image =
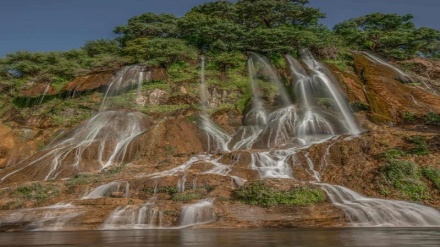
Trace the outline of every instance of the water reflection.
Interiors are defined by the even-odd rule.
[[[303,247],[339,247],[352,246],[356,247],[395,246],[440,246],[440,228],[345,228],[343,229],[294,229],[272,230],[239,230],[235,229],[221,230],[216,229],[202,230],[193,230],[189,229],[179,230],[138,230],[116,231],[89,231],[67,232],[38,232],[0,233],[0,246],[61,246],[65,245],[74,246],[151,246],[161,247],[182,246],[213,246],[238,247],[242,246],[263,247],[290,247],[294,246]]]

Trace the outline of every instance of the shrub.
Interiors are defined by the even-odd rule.
[[[90,183],[88,176],[82,174],[78,174],[76,175],[65,183],[67,187],[67,193],[74,193],[76,187],[80,185],[85,185]]]
[[[430,112],[426,117],[426,124],[430,125],[439,126],[440,126],[440,115],[432,112]]]
[[[189,192],[185,193],[179,193],[173,194],[172,199],[173,201],[186,202],[191,201],[197,199],[202,199],[202,195],[200,193],[194,192]]]
[[[415,135],[417,136],[412,136],[406,139],[409,142],[415,146],[415,147],[410,150],[411,155],[412,154],[421,155],[425,155],[430,153],[428,147],[428,145],[425,138],[423,136],[419,136]]]
[[[394,159],[399,158],[403,156],[405,156],[408,154],[405,151],[397,149],[389,149],[384,152],[378,155],[379,157],[380,158],[389,160],[390,159]]]
[[[57,196],[61,193],[60,192],[59,188],[55,185],[50,184],[32,183],[34,184],[19,186],[14,192],[15,196],[16,196],[21,199],[29,200],[33,200],[37,202],[37,204],[41,204],[45,202],[49,199]]]
[[[325,201],[325,195],[323,191],[319,189],[308,187],[295,188],[287,191],[281,191],[274,188],[268,186],[262,181],[258,181],[250,184],[246,186],[242,187],[235,192],[235,195],[237,199],[247,204],[256,205],[266,206],[279,205],[306,205],[318,203]]]
[[[427,168],[423,168],[422,171],[423,176],[425,177],[433,183],[436,187],[436,188],[440,190],[440,170],[432,167],[425,167]]]
[[[429,197],[427,187],[421,180],[421,173],[420,169],[417,164],[409,161],[403,160],[391,160],[381,168],[381,172],[383,176],[383,179],[387,185],[397,190],[402,194],[410,199],[415,200],[425,199]]]

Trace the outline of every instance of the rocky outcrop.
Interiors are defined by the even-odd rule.
[[[103,71],[97,72],[83,76],[78,77],[66,84],[62,89],[62,91],[69,92],[81,92],[90,91],[98,89],[103,86],[108,86],[112,79],[114,74],[114,70],[110,70],[108,71]]]

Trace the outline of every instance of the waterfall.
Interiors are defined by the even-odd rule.
[[[119,181],[114,181],[100,186],[96,188],[85,196],[80,199],[95,199],[105,197],[123,197],[127,198],[129,195],[129,183],[126,181],[121,182]]]
[[[41,105],[43,102],[46,95],[50,88],[51,84],[50,82],[48,83],[47,83],[44,91],[42,96],[41,96],[39,100],[38,105]]]
[[[397,79],[403,82],[404,83],[412,83],[416,81],[413,78],[403,71],[395,66],[376,56],[369,52],[362,52],[365,56],[368,59],[372,62],[387,67],[396,73]],[[430,93],[435,95],[439,95],[438,91],[428,85],[425,81],[421,80],[420,81],[424,87],[418,87]]]
[[[114,111],[106,111],[98,114],[64,135],[43,150],[28,159],[17,165],[12,166],[5,170],[0,180],[1,181],[20,172],[24,172],[33,167],[39,171],[38,177],[45,180],[57,178],[66,171],[90,171],[92,167],[97,170],[101,170],[125,160],[132,159],[143,144],[141,143],[136,147],[131,145],[133,141],[147,130],[148,119],[146,115],[136,112]],[[95,162],[83,162],[83,158],[89,159],[94,158]]]
[[[105,230],[114,229],[142,229],[157,228],[161,227],[162,220],[163,216],[163,212],[158,209],[153,203],[146,203],[142,205],[132,205],[122,206],[115,209],[110,215],[104,223],[101,229]]]
[[[251,52],[249,58],[249,66],[251,69],[249,70],[250,76],[251,78],[255,78],[257,75],[257,70],[255,67],[256,65],[261,66],[261,69],[264,75],[267,75],[269,78],[271,83],[275,83],[278,87],[282,106],[288,106],[292,103],[285,89],[284,85],[277,75],[275,71],[266,59],[259,55],[255,53]],[[252,79],[252,84],[256,85],[255,84],[254,79]]]
[[[426,226],[440,226],[440,213],[438,210],[425,206],[409,202],[371,198],[365,197],[345,187],[327,184],[321,184],[321,185],[334,205],[344,210],[345,213],[353,226],[386,226],[403,227]]]
[[[206,84],[205,73],[205,60],[203,56],[201,58],[200,85],[200,100],[202,109],[201,120],[201,127],[205,132],[207,136],[208,152],[213,151],[229,151],[228,144],[232,137],[220,128],[209,118],[208,113],[208,105],[209,107],[208,98],[208,93]]]
[[[181,210],[180,219],[180,226],[185,227],[200,224],[211,222],[215,220],[215,217],[213,205],[213,200],[208,199],[202,200],[196,203],[183,206]]]
[[[18,210],[10,214],[5,217],[0,217],[0,226],[3,225],[15,224],[18,225],[26,225],[25,230],[32,231],[60,231],[70,229],[68,228],[72,226],[69,223],[77,217],[83,214],[80,208],[71,204],[63,204],[61,203],[50,206]]]
[[[112,106],[116,102],[108,102],[110,96],[116,96],[122,94],[120,93],[126,92],[132,88],[137,86],[137,96],[139,96],[141,90],[140,89],[142,84],[145,79],[149,80],[150,79],[145,77],[144,66],[135,65],[133,66],[126,66],[119,70],[109,84],[102,100],[100,108],[100,111],[103,111],[107,109]],[[135,101],[127,99],[132,103]],[[151,76],[151,72],[146,74]]]
[[[335,105],[338,110],[341,114],[344,120],[344,124],[349,132],[351,134],[355,135],[361,133],[355,122],[349,107],[345,100],[339,92],[335,85],[336,83],[329,75],[329,73],[322,64],[315,60],[312,54],[307,50],[302,50],[301,56],[306,65],[313,71],[311,82],[317,83],[327,89],[330,95],[336,104]]]

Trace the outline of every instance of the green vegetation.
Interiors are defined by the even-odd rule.
[[[58,186],[56,185],[50,184],[32,183],[34,184],[19,186],[13,193],[16,198],[17,198],[30,201],[30,200],[35,201],[37,205],[41,205],[45,203],[48,199],[56,197],[60,194],[60,190]]]
[[[422,173],[418,165],[412,162],[404,160],[398,160],[394,159],[389,161],[380,169],[382,182],[388,187],[396,190],[402,195],[406,198],[416,201],[429,198],[429,194],[428,189],[426,185],[422,180]],[[389,190],[383,189],[381,193],[387,194]]]
[[[440,58],[440,31],[424,27],[416,28],[412,22],[413,15],[404,15],[375,13],[348,20],[336,25],[333,31],[319,24],[319,20],[326,17],[322,11],[308,5],[309,0],[239,0],[235,2],[221,1],[209,2],[196,6],[181,17],[165,14],[146,13],[130,18],[127,23],[116,27],[113,31],[120,36],[113,40],[101,39],[88,41],[79,49],[62,52],[34,52],[22,51],[9,54],[0,59],[0,79],[13,87],[11,97],[18,97],[20,90],[36,83],[44,84],[49,83],[58,90],[73,78],[93,71],[111,68],[117,68],[122,65],[137,63],[166,69],[171,81],[178,82],[185,81],[198,82],[200,54],[205,56],[207,70],[219,72],[220,84],[223,88],[233,84],[244,97],[236,99],[236,109],[243,110],[248,99],[248,91],[242,87],[242,79],[235,80],[243,75],[248,51],[261,53],[267,56],[277,68],[285,67],[284,54],[291,54],[297,57],[302,48],[308,48],[314,55],[328,63],[345,71],[352,63],[351,49],[369,50],[392,59],[405,59],[417,56],[432,58]],[[430,113],[427,117],[427,124],[440,125],[438,114]],[[368,110],[365,105],[360,104],[354,107],[358,110]],[[27,105],[17,98],[14,102],[17,106]],[[57,123],[63,124],[65,119],[55,119]],[[408,115],[408,120],[412,122],[412,116]]]
[[[413,144],[414,148],[410,149],[410,153],[412,154],[419,155],[425,155],[430,153],[426,139],[422,136],[411,136],[406,140],[410,143]]]
[[[392,148],[394,149],[389,149],[382,153],[378,155],[380,157],[378,158],[389,160],[400,158],[408,155],[405,151],[398,149],[396,149]]]
[[[397,59],[407,59],[422,53],[425,57],[440,58],[440,31],[424,27],[417,29],[411,21],[414,15],[409,14],[405,15],[374,13],[372,14],[348,20],[336,25],[334,28],[335,33],[341,37],[348,45],[356,49],[366,49],[385,56]]]
[[[194,200],[202,199],[203,194],[196,192],[185,192],[183,193],[177,193],[173,194],[171,199],[174,201],[183,202],[188,202]]]
[[[439,191],[440,189],[440,170],[432,167],[425,167],[427,168],[423,168],[422,171],[423,176],[432,182]]]
[[[75,192],[75,190],[78,186],[83,185],[90,184],[91,180],[90,180],[89,176],[81,174],[77,174],[72,178],[68,180],[65,184],[67,188],[67,193],[71,194]]]
[[[426,117],[426,124],[430,125],[439,126],[440,126],[440,115],[432,112],[430,112]]]
[[[238,189],[235,193],[236,198],[241,201],[247,204],[256,205],[266,206],[281,205],[306,205],[320,203],[324,202],[326,197],[323,191],[320,189],[309,187],[305,187],[295,188],[288,191],[281,191],[276,189],[269,186],[263,181],[256,181]]]

